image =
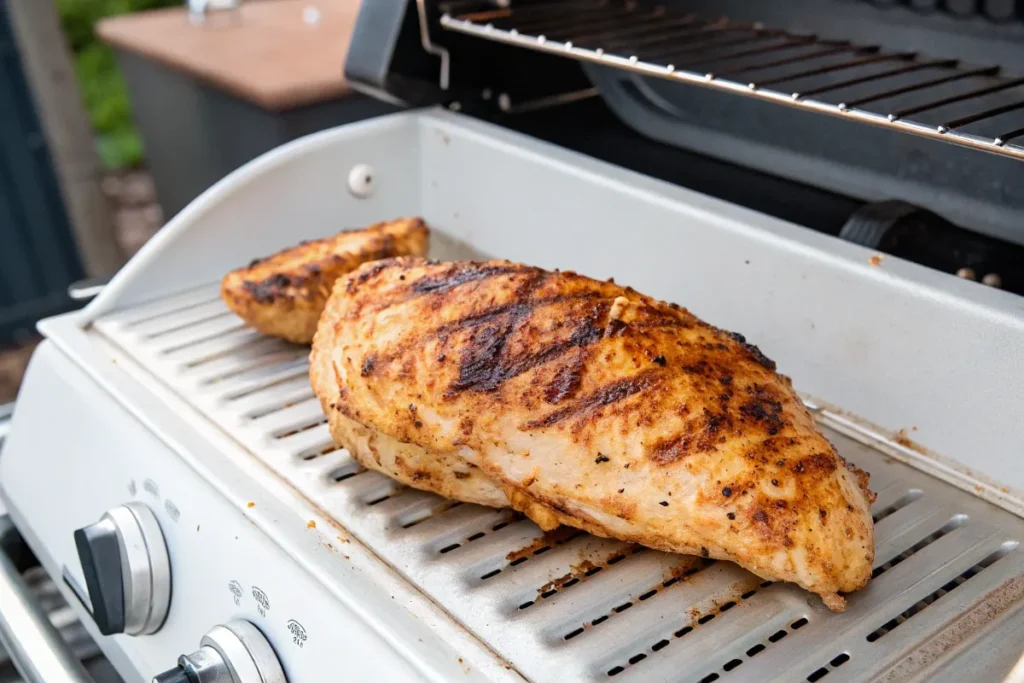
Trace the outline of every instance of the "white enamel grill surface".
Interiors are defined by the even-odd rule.
[[[1024,520],[917,471],[833,430],[825,431],[845,457],[871,473],[871,484],[876,493],[876,576],[869,588],[850,597],[847,612],[832,615],[817,598],[795,587],[764,582],[733,565],[656,552],[570,530],[543,536],[537,527],[513,512],[459,504],[402,486],[377,473],[364,471],[344,451],[333,447],[325,419],[308,383],[306,347],[292,346],[247,329],[219,300],[217,286],[211,285],[106,316],[94,327],[399,571],[531,681],[744,681],[861,680],[894,670],[913,670],[907,659],[955,618],[1022,573],[1024,553],[1016,547],[1024,532]]]

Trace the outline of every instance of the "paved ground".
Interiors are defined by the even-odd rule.
[[[162,211],[156,201],[152,180],[145,170],[111,173],[103,182],[103,190],[111,202],[119,240],[126,253],[133,254],[150,238],[163,223]],[[0,404],[14,400],[29,358],[39,340],[33,339],[16,348],[0,349]]]

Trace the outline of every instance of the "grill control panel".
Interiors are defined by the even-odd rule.
[[[157,519],[148,506],[138,502],[132,502],[111,509],[97,522],[75,531],[74,537],[90,600],[93,619],[102,634],[148,635],[157,632],[163,624],[169,608],[171,592],[171,577],[169,559],[164,537]]]
[[[288,683],[276,654],[262,633],[247,620],[235,620],[226,624],[216,626],[203,636],[199,649],[191,654],[180,656],[177,666],[154,677],[151,683]]]

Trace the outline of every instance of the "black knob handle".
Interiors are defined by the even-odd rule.
[[[839,234],[842,239],[948,273],[972,272],[986,283],[1019,293],[1024,293],[1024,247],[965,229],[932,212],[900,200],[888,200],[865,205],[852,214]]]
[[[74,537],[92,607],[92,616],[101,634],[108,635],[124,632],[125,624],[124,592],[122,574],[122,563],[116,527],[106,520],[74,531]]]

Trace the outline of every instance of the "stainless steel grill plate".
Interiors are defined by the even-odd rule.
[[[246,328],[221,304],[215,284],[101,317],[94,328],[339,523],[480,638],[526,677],[536,681],[772,681],[861,680],[919,680],[937,660],[975,644],[974,637],[1014,608],[1024,593],[1024,554],[1018,548],[1024,520],[920,472],[824,425],[842,455],[871,473],[878,499],[874,507],[877,551],[875,578],[867,589],[850,597],[847,612],[832,615],[816,597],[792,586],[767,583],[729,563],[665,554],[567,529],[546,535],[514,512],[459,504],[402,486],[374,472],[362,471],[346,452],[335,448],[307,377],[307,349],[270,339]]]

